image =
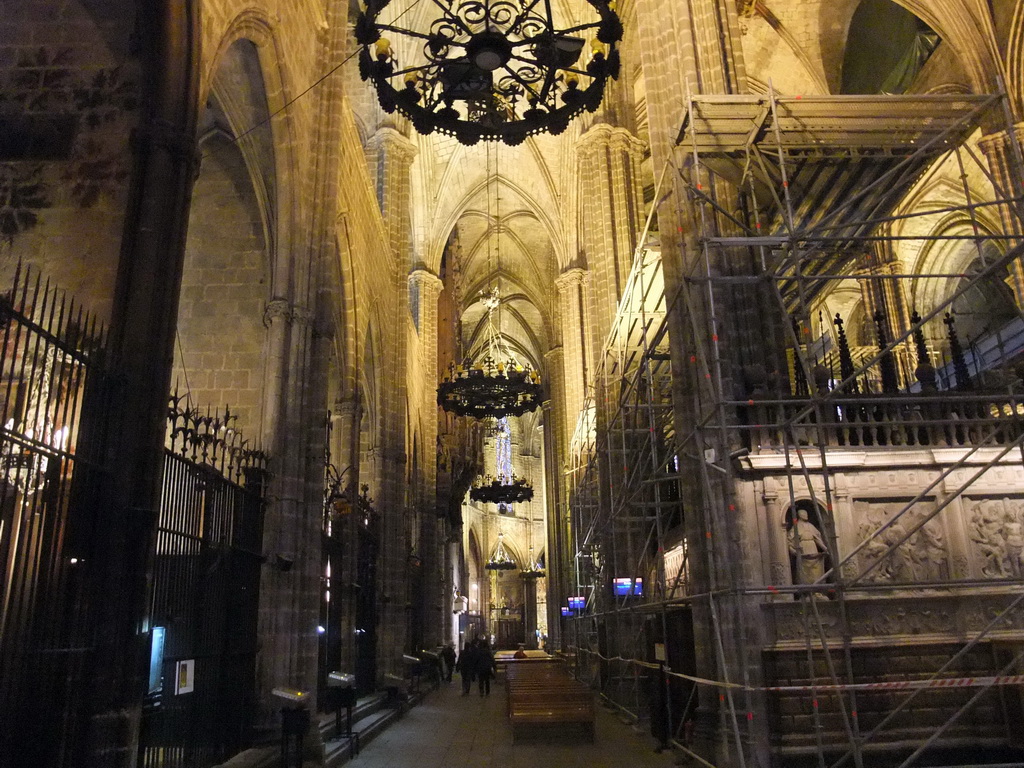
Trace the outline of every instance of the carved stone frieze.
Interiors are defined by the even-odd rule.
[[[845,608],[851,640],[855,642],[888,639],[895,643],[909,642],[926,635],[933,639],[959,640],[977,634],[1010,605],[1016,595],[1005,593],[974,594],[925,593],[892,597],[847,597]],[[836,601],[817,600],[813,611],[803,615],[810,608],[801,602],[776,602],[763,604],[769,630],[769,642],[782,646],[805,642],[807,625],[813,637],[819,636],[818,620],[828,642],[842,639],[840,607]],[[1024,604],[1006,613],[1000,623],[992,629],[997,632],[1024,631]]]
[[[855,621],[851,622],[853,632],[858,635],[866,635],[871,637],[944,634],[953,624],[953,616],[947,609],[920,606],[915,601],[914,605],[899,605],[872,615],[864,615],[858,614]]]

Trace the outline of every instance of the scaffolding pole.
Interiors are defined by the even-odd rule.
[[[858,694],[870,686],[855,660],[865,647],[855,617],[864,599],[899,601],[908,589],[963,600],[976,590],[992,602],[1020,591],[1020,577],[924,579],[914,570],[907,579],[885,583],[870,581],[955,504],[959,507],[988,471],[1021,465],[1006,458],[1024,446],[1018,393],[947,390],[913,396],[907,370],[897,393],[861,394],[857,383],[915,342],[941,313],[1021,257],[1021,232],[984,232],[976,214],[998,205],[1020,210],[1021,186],[1014,177],[1013,194],[994,183],[996,199],[979,199],[968,183],[960,148],[983,114],[1003,105],[1006,97],[968,97],[927,103],[945,107],[939,130],[922,130],[923,139],[885,147],[895,158],[882,172],[813,221],[799,176],[804,167],[857,151],[856,137],[832,146],[801,147],[794,137],[801,107],[769,93],[756,111],[759,130],[746,133],[740,182],[703,157],[722,158],[738,152],[700,113],[707,105],[726,113],[734,101],[750,114],[751,97],[690,97],[680,139],[690,155],[676,169],[683,199],[698,215],[702,253],[684,262],[684,281],[666,290],[659,257],[639,247],[596,376],[601,388],[588,399],[573,437],[573,462],[566,475],[575,542],[577,592],[588,599],[584,614],[573,619],[581,675],[600,667],[604,695],[635,717],[652,716],[653,702],[662,707],[676,746],[705,765],[714,765],[694,750],[688,727],[700,688],[715,692],[731,765],[764,764],[765,756],[748,752],[755,712],[771,693],[746,626],[754,612],[802,605],[801,633],[814,733],[814,745],[788,747],[773,734],[772,749],[782,757],[809,755],[821,766],[864,765],[864,754],[887,738],[887,728],[923,694],[917,687],[872,727],[861,727]],[[786,539],[800,537],[799,501],[811,501],[831,565],[811,583],[757,584],[736,568],[717,584],[723,555],[714,544],[735,534],[715,527],[740,508],[735,492],[759,473],[780,472],[786,482],[779,501],[788,511]],[[788,321],[793,312],[809,327],[827,289],[851,280],[886,288],[921,278],[959,282],[913,323],[886,318],[895,331],[839,378],[821,371],[836,355],[815,351]],[[720,340],[732,321],[719,294],[745,286],[764,292],[793,361],[786,386],[803,376],[805,396],[735,398],[735,364]],[[932,453],[931,479],[882,524],[856,542],[836,524],[836,474],[848,470],[846,453],[908,455]],[[850,269],[860,249],[911,242],[973,242],[983,268],[968,276],[947,270],[858,274]],[[708,610],[717,669],[714,680],[652,662],[652,632],[668,644],[680,611],[697,604]],[[673,312],[684,318],[677,328],[692,340],[690,360],[675,360],[693,400],[694,423],[678,434],[672,405],[659,396],[673,378],[665,350]],[[963,204],[893,211],[925,173],[938,174],[946,157],[954,157],[961,175]],[[1024,642],[1013,616],[1023,601],[1019,595],[991,620],[958,640],[958,650],[924,680],[941,680],[974,650],[994,637]],[[902,764],[908,767],[942,740],[968,709],[984,699],[993,684],[985,684],[930,731]],[[969,234],[895,234],[886,228],[941,215],[963,215],[971,225]],[[835,698],[845,745],[827,742],[819,699]],[[758,269],[752,274],[724,274],[718,266],[729,250],[754,254]],[[681,537],[683,515],[700,515],[707,538],[695,544]],[[704,509],[681,509],[679,483],[699,483]],[[664,696],[642,695],[643,675],[660,668]],[[696,586],[688,576],[694,548],[705,559],[706,583]],[[634,584],[643,579],[644,595],[617,594],[611,580],[622,574]],[[870,134],[881,103],[899,106],[896,99],[869,103],[860,125]],[[995,260],[984,257],[983,243],[1011,245]],[[774,643],[767,652],[784,654],[798,643]],[[1015,668],[1024,653],[999,666],[1001,675]],[[743,199],[754,202],[746,211],[722,203]],[[669,678],[691,684],[677,697]],[[802,550],[797,547],[793,567],[802,574]],[[669,573],[667,553],[682,551]],[[987,174],[985,166],[967,146],[964,151]],[[923,517],[917,514],[921,502],[934,504]],[[868,566],[851,569],[870,550]],[[958,454],[934,459],[937,450]]]

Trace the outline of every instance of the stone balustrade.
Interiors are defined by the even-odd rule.
[[[736,424],[742,433],[746,448],[753,451],[791,446],[823,444],[828,447],[962,447],[1007,445],[1018,439],[1024,430],[1023,407],[1016,396],[1004,394],[974,395],[947,392],[921,395],[852,395],[816,402],[807,398],[768,400],[750,400],[743,404],[735,403]]]

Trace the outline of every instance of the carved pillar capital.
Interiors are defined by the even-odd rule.
[[[278,297],[268,301],[264,309],[263,322],[264,326],[269,328],[278,320],[283,320],[289,324],[311,325],[314,317],[313,312],[306,307],[292,303],[286,299]]]
[[[264,310],[263,323],[265,327],[270,327],[276,320],[287,317],[289,304],[288,300],[281,298],[275,298],[267,303]]]
[[[555,284],[560,294],[564,294],[579,285],[585,285],[589,280],[589,272],[581,268],[572,268],[561,273],[555,280]]]
[[[378,151],[385,151],[397,159],[402,158],[406,159],[411,163],[417,153],[417,146],[413,141],[397,130],[389,126],[381,126],[367,141],[367,148]]]
[[[563,347],[559,345],[551,348],[544,353],[545,360],[550,364],[560,362],[563,355]]]
[[[590,153],[608,147],[625,149],[632,154],[642,154],[645,144],[625,128],[610,125],[606,123],[599,123],[590,127],[576,142],[576,152],[581,157],[585,157]]]
[[[414,287],[420,291],[422,295],[437,297],[444,287],[443,281],[433,273],[426,269],[419,268],[411,271],[408,276],[408,280],[410,288]]]
[[[358,401],[356,397],[350,396],[336,398],[331,409],[333,417],[345,417],[356,413],[358,406]]]

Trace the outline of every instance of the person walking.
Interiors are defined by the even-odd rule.
[[[441,657],[444,663],[445,683],[452,683],[452,676],[456,662],[456,654],[454,644],[450,643],[444,646],[441,652]]]
[[[494,656],[489,644],[484,640],[477,650],[476,661],[476,672],[479,688],[479,693],[481,697],[490,695],[490,684],[496,670],[496,665]]]
[[[477,651],[477,641],[473,640],[468,645],[463,647],[455,667],[460,673],[462,685],[463,696],[469,695],[470,689],[476,675]]]

